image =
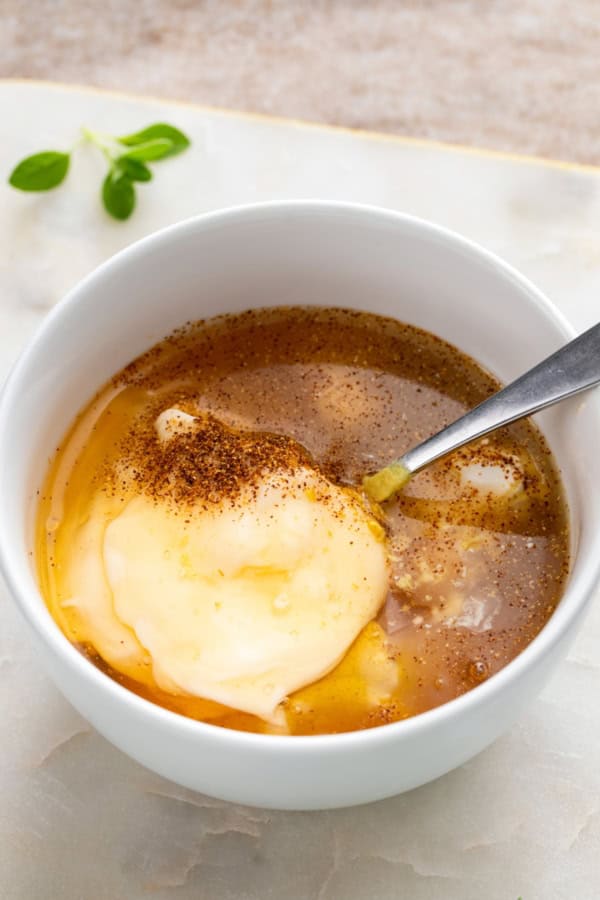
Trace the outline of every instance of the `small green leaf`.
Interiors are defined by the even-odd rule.
[[[47,191],[57,186],[65,179],[69,166],[70,158],[69,154],[55,151],[44,151],[23,159],[15,168],[9,178],[9,182],[13,187],[23,191]]]
[[[115,164],[124,174],[128,176],[130,180],[140,182],[146,182],[151,180],[153,176],[151,170],[141,161],[122,156],[115,159]]]
[[[129,176],[117,169],[111,169],[103,182],[102,191],[102,198],[105,208],[110,215],[119,220],[126,220],[131,214],[135,206],[135,189]]]
[[[163,123],[156,123],[138,132],[128,135],[120,137],[117,140],[122,144],[126,146],[135,146],[157,139],[166,139],[171,141],[172,147],[167,155],[175,155],[183,151],[190,146],[190,141],[185,134],[173,126]]]
[[[126,158],[147,162],[154,161],[164,158],[172,154],[173,143],[169,140],[165,138],[158,138],[136,145],[121,155],[121,159]]]

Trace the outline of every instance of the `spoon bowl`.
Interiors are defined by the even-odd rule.
[[[410,450],[400,458],[374,474],[363,479],[363,486],[367,494],[376,502],[383,502],[402,489],[414,474],[435,461],[499,428],[526,417],[595,386],[600,382],[600,322],[535,366],[514,381],[443,429]]]

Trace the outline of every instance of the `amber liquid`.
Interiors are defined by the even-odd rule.
[[[117,375],[82,412],[57,451],[45,483],[39,508],[37,550],[40,581],[50,610],[65,634],[100,668],[141,696],[179,713],[233,729],[295,734],[330,733],[368,728],[412,716],[463,694],[505,666],[536,636],[557,606],[568,569],[567,512],[556,467],[541,433],[529,422],[517,423],[415,476],[400,497],[384,507],[390,554],[390,593],[377,619],[368,625],[334,671],[284,700],[285,726],[277,726],[206,700],[160,691],[149,672],[139,682],[113,671],[79,635],[77,621],[65,600],[64,574],[68,569],[72,534],[89,513],[89,501],[142,433],[151,433],[155,417],[168,406],[210,411],[230,425],[290,435],[302,444],[331,479],[343,484],[358,484],[362,475],[388,463],[499,389],[497,382],[474,361],[428,332],[385,318],[352,311],[312,308],[278,308],[225,316],[190,327],[169,337]],[[482,460],[489,463],[518,459],[524,473],[520,492],[509,500],[479,493],[461,484],[459,466]]]

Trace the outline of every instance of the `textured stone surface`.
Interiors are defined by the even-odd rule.
[[[597,0],[375,0],[236,0],[140,0],[133,5],[117,0],[35,0],[0,0],[0,76],[24,77],[86,84],[202,103],[587,162],[600,163],[600,18]]]
[[[600,595],[569,655],[538,701],[508,734],[463,768],[406,795],[361,808],[315,813],[283,813],[236,807],[180,789],[141,768],[102,739],[69,706],[48,680],[35,648],[4,587],[0,585],[0,897],[5,900],[363,900],[597,900],[600,841]],[[139,207],[129,223],[116,223],[104,215],[96,194],[103,164],[90,148],[83,148],[63,188],[49,195],[19,195],[0,181],[0,382],[18,351],[45,314],[74,282],[112,253],[150,231],[202,210],[251,200],[314,196],[380,204],[438,220],[500,252],[544,288],[579,329],[598,319],[600,287],[600,172],[566,169],[375,138],[55,88],[0,84],[0,171],[5,172],[22,155],[43,146],[68,145],[83,121],[117,133],[163,118],[181,126],[195,141],[189,152],[157,170],[155,182],[141,189]]]

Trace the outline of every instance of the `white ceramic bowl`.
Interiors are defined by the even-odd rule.
[[[513,722],[560,662],[581,620],[598,572],[600,561],[600,493],[585,488],[600,483],[600,407],[591,395],[546,412],[539,420],[561,467],[569,499],[573,536],[573,564],[568,586],[555,614],[534,642],[504,670],[462,697],[410,720],[356,733],[308,737],[282,737],[245,734],[189,720],[144,701],[104,675],[71,646],[48,613],[37,586],[31,551],[35,496],[54,448],[79,410],[111,375],[163,336],[186,321],[256,306],[283,304],[313,304],[352,307],[389,315],[435,332],[473,356],[506,381],[514,377],[571,337],[571,330],[546,299],[520,275],[492,255],[456,235],[422,221],[374,208],[304,202],[252,206],[209,214],[162,231],[121,252],[88,277],[49,315],[8,379],[0,404],[0,561],[12,595],[32,629],[52,677],[71,703],[110,741],[144,765],[189,788],[241,803],[278,808],[305,809],[353,805],[399,793],[438,777],[478,753]]]

